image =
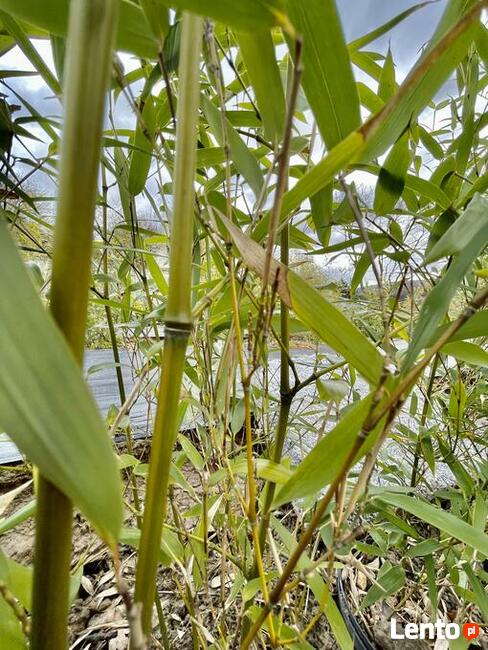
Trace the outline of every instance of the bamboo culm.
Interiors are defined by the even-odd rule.
[[[196,143],[199,97],[199,66],[203,29],[203,23],[200,17],[185,13],[183,17],[180,55],[179,84],[174,182],[174,207],[171,226],[170,265],[168,299],[165,318],[165,339],[162,363],[162,370],[149,468],[143,524],[136,576],[135,601],[142,606],[142,628],[147,637],[151,631],[152,607],[156,591],[156,581],[163,523],[166,515],[168,482],[174,443],[177,434],[178,408],[186,358],[187,345],[192,326],[191,292],[192,278],[192,257],[194,214],[194,183],[196,163]]]
[[[73,0],[71,4],[64,92],[64,126],[60,161],[59,188],[51,286],[51,311],[81,367],[83,358],[91,264],[93,226],[106,92],[108,87],[118,4],[115,0]],[[65,650],[68,645],[67,621],[68,617],[72,528],[72,507],[70,501],[53,485],[40,476],[38,482],[31,641],[31,650]]]

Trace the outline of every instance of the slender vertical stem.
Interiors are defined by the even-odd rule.
[[[105,310],[114,360],[120,400],[121,406],[126,402],[126,394],[117,340],[111,307],[108,303],[110,296],[108,279],[104,280],[104,297],[107,302],[105,306]],[[102,259],[102,270],[107,279],[109,270],[108,263],[108,243],[109,245],[108,230],[107,200],[108,190],[105,167],[102,167],[102,220],[103,238],[105,246]]]
[[[288,422],[293,396],[290,390],[289,363],[289,311],[288,306],[280,300],[280,334],[281,342],[280,365],[280,405],[272,458],[273,462],[281,463],[282,454],[288,428]],[[271,482],[266,485],[264,497],[263,510],[259,536],[261,548],[264,551],[272,504],[276,489],[276,484]],[[289,227],[287,223],[280,234],[280,261],[287,266],[289,262]]]
[[[263,288],[267,287],[269,279],[274,244],[280,218],[283,202],[283,198],[288,182],[288,174],[291,142],[292,138],[292,131],[295,109],[298,98],[300,84],[303,72],[302,65],[302,41],[298,38],[295,43],[295,65],[293,78],[288,99],[288,109],[283,142],[278,159],[278,178],[276,190],[269,223],[264,270],[263,275]]]
[[[264,305],[265,294],[271,266],[271,260],[282,204],[283,196],[288,184],[289,159],[294,115],[302,73],[301,61],[302,45],[301,41],[297,39],[295,62],[291,83],[288,90],[286,123],[282,147],[278,157],[278,180],[269,227],[263,283],[262,305]],[[280,392],[281,396],[278,421],[273,449],[273,462],[280,463],[287,430],[292,398],[289,382],[289,331],[288,308],[281,300],[280,307],[280,332],[282,340],[280,363]],[[271,507],[277,485],[271,482],[266,484],[263,497],[262,519],[256,532],[257,522],[253,522],[253,535],[255,542],[254,561],[249,578],[255,578],[258,574],[262,577],[264,597],[267,603],[268,595],[262,558],[264,553],[271,512]],[[289,228],[287,224],[280,233],[280,256],[282,264],[289,265]],[[247,619],[242,631],[244,639],[248,631]],[[270,635],[273,640],[274,632],[270,617]],[[245,604],[246,609],[251,605],[250,598]]]
[[[66,84],[64,96],[65,116],[60,167],[59,187],[51,288],[51,311],[80,365],[83,359],[91,262],[93,226],[105,99],[108,83],[118,3],[114,0],[72,0],[71,5],[66,72]],[[64,650],[67,646],[67,622],[69,601],[72,513],[71,503],[59,490],[41,476],[38,484],[34,572],[31,650]]]
[[[435,378],[439,361],[439,357],[437,354],[432,364],[431,373],[428,382],[427,390],[425,395],[422,412],[419,424],[421,428],[425,427],[431,401],[431,396],[435,382]],[[422,431],[420,430],[414,453],[414,459],[412,467],[412,472],[410,484],[414,488],[417,483],[417,477],[422,449],[420,438]]]
[[[147,636],[151,631],[152,606],[154,601],[162,529],[167,507],[167,491],[173,446],[177,433],[178,409],[188,341],[192,325],[191,293],[192,273],[192,254],[194,215],[194,181],[196,162],[195,157],[199,94],[199,63],[203,25],[201,18],[185,12],[183,20],[180,61],[180,74],[174,184],[174,209],[171,228],[170,267],[168,299],[165,323],[165,341],[162,365],[162,372],[147,484],[146,501],[136,577],[135,600],[142,605],[142,623],[144,632]]]
[[[104,280],[105,311],[114,361],[119,393],[121,409],[123,408],[127,398],[126,393],[117,339],[111,307],[108,303],[110,296],[108,279]],[[108,264],[109,239],[108,234],[107,203],[108,188],[107,184],[105,167],[102,166],[102,225],[103,239],[105,246],[102,258],[102,268],[104,274],[107,278],[109,269]],[[133,502],[135,508],[138,514],[141,508],[136,478],[130,469],[130,480]],[[132,435],[130,426],[126,426],[125,431],[126,446],[128,454],[133,455]],[[138,528],[142,526],[142,518],[138,516],[136,518]]]
[[[280,300],[280,337],[281,341],[280,364],[280,405],[272,458],[275,463],[280,463],[287,431],[289,415],[293,398],[290,388],[289,347],[289,308],[284,302]],[[290,60],[289,65],[289,77],[291,81],[288,86],[287,99],[288,106],[284,140],[282,150],[280,154],[280,181],[278,186],[283,193],[288,186],[289,150],[291,140],[293,119],[297,100],[302,73],[301,64],[301,41],[296,42],[296,54],[294,69]],[[261,547],[264,553],[265,545],[270,518],[271,507],[276,489],[276,483],[268,483],[265,488],[262,516],[259,535]],[[289,225],[287,222],[280,234],[280,262],[287,267],[289,263]],[[276,197],[276,202],[273,210],[277,224],[281,210],[282,198]],[[269,245],[274,236],[273,233],[276,227],[270,224],[270,233],[267,252],[271,261]]]

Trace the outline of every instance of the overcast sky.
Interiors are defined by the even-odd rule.
[[[371,49],[386,51],[390,42],[395,61],[403,68],[410,68],[418,56],[420,48],[426,43],[432,34],[446,5],[446,0],[438,0],[414,13],[386,35],[371,45]],[[336,0],[342,17],[346,37],[348,41],[355,39],[390,20],[402,12],[417,4],[411,0]]]
[[[396,66],[398,82],[403,79],[418,57],[420,51],[434,31],[440,16],[446,4],[446,0],[439,0],[414,13],[384,36],[367,47],[372,50],[385,53],[390,46]],[[415,4],[412,0],[337,0],[347,40],[351,41],[379,26]],[[10,84],[42,113],[46,115],[59,115],[60,109],[59,103],[49,92],[38,77],[30,77],[15,80],[9,79]],[[2,69],[15,69],[28,70],[33,68],[19,50],[16,48],[2,58]],[[122,121],[121,127],[132,128],[135,118],[127,108],[118,112],[118,119]],[[47,63],[52,66],[49,43],[37,41],[36,46]],[[36,155],[43,155],[45,150],[41,144],[29,142],[29,146]],[[45,135],[39,128],[34,128],[35,134],[44,139]],[[16,154],[25,155],[25,151],[16,146]],[[126,55],[123,57],[125,64],[130,65],[130,57]],[[46,183],[46,176],[38,175],[42,182]],[[359,78],[372,81],[357,72]],[[10,97],[11,103],[19,103],[14,97]],[[47,180],[47,185],[51,185],[50,190],[54,190],[54,185]]]
[[[376,51],[386,52],[389,44],[394,55],[394,59],[398,67],[404,70],[408,70],[416,60],[421,48],[431,36],[446,5],[447,0],[436,0],[411,15],[387,34],[369,46]],[[417,4],[411,0],[336,0],[341,16],[347,41],[360,37]],[[25,68],[30,67],[20,52],[16,50],[2,58],[2,67],[13,68]],[[37,87],[35,83],[27,82],[27,88]],[[48,48],[42,47],[42,52],[46,57]]]

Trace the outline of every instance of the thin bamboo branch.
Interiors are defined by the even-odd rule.
[[[278,165],[278,181],[269,223],[265,262],[263,277],[263,287],[267,288],[271,266],[271,262],[276,235],[283,204],[283,198],[288,182],[288,174],[292,131],[295,109],[299,91],[301,79],[303,71],[301,64],[302,54],[302,42],[298,38],[295,45],[295,64],[293,80],[289,96],[287,118],[283,143],[279,156]]]

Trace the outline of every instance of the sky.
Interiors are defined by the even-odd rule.
[[[396,67],[397,80],[401,82],[418,57],[421,49],[434,31],[447,0],[437,0],[415,12],[386,35],[369,45],[367,49],[385,53],[391,48]],[[379,26],[415,4],[412,0],[337,0],[347,41],[353,40]],[[38,109],[41,113],[53,116],[60,116],[60,104],[49,92],[38,77],[28,77],[16,80],[8,79],[9,84]],[[32,70],[31,65],[20,51],[16,48],[1,59],[0,69]],[[122,121],[122,126],[132,129],[135,119],[127,105],[119,111],[119,117]],[[37,41],[36,46],[46,62],[52,67],[52,59],[48,42]],[[30,141],[28,145],[34,154],[43,155],[46,149],[42,144]],[[38,174],[37,178],[45,185],[45,191],[55,191],[53,182]],[[46,136],[40,128],[32,129],[42,140]],[[123,55],[124,64],[131,66],[130,55]],[[19,155],[25,155],[25,151],[17,146],[16,151]],[[371,183],[371,178],[365,174],[364,183]],[[10,98],[11,103],[19,103],[15,98]],[[362,73],[356,72],[358,79]]]
[[[395,62],[404,72],[410,68],[417,58],[421,48],[428,40],[432,34],[447,3],[447,0],[437,0],[415,12],[386,35],[371,45],[371,49],[385,52],[390,44]],[[349,42],[372,30],[417,4],[411,0],[337,0],[338,7],[341,15],[346,38]]]

